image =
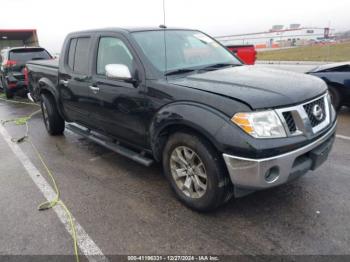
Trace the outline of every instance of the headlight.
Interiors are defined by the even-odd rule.
[[[247,133],[256,138],[277,138],[286,137],[286,133],[282,124],[277,114],[273,111],[264,111],[260,112],[238,113],[232,117],[231,121],[237,125],[241,128]]]

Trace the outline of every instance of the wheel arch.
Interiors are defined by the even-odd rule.
[[[55,99],[56,101],[56,93],[55,86],[50,79],[46,78],[42,78],[38,81],[39,93],[39,94],[46,93],[50,93]]]
[[[55,84],[49,79],[47,78],[41,78],[38,82],[39,92],[39,96],[41,96],[43,94],[47,94],[52,96],[53,97],[56,104],[57,109],[62,118],[65,119],[64,115],[60,106],[59,107],[60,103],[58,95]]]
[[[212,108],[205,105],[194,103],[175,103],[166,106],[159,111],[154,118],[150,126],[150,141],[154,158],[158,161],[162,161],[162,153],[169,136],[177,132],[181,132],[194,133],[207,141],[213,148],[219,152],[222,152],[222,146],[216,141],[215,136],[221,127],[224,126],[229,118],[222,113]],[[210,121],[206,120],[210,119]]]

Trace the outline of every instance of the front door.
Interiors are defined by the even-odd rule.
[[[122,140],[133,144],[144,145],[146,140],[144,114],[145,102],[141,83],[137,84],[121,80],[109,79],[106,75],[105,67],[109,64],[122,64],[127,66],[134,77],[140,78],[140,74],[135,72],[141,72],[140,62],[137,59],[131,48],[121,36],[117,35],[102,35],[99,37],[94,72],[93,81],[99,96],[101,109],[98,110],[100,123],[103,129],[108,133]]]

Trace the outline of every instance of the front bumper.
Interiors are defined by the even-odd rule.
[[[330,130],[317,140],[299,149],[283,154],[272,157],[261,159],[244,158],[227,154],[223,154],[224,159],[232,182],[235,186],[237,188],[245,189],[253,191],[272,187],[283,184],[305,173],[310,170],[314,170],[326,160],[334,142],[334,136],[336,127],[336,123],[334,123]]]

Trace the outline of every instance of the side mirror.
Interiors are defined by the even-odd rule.
[[[106,74],[107,77],[117,79],[124,80],[128,80],[128,81],[132,80],[131,72],[127,66],[123,64],[109,64],[105,66]]]

